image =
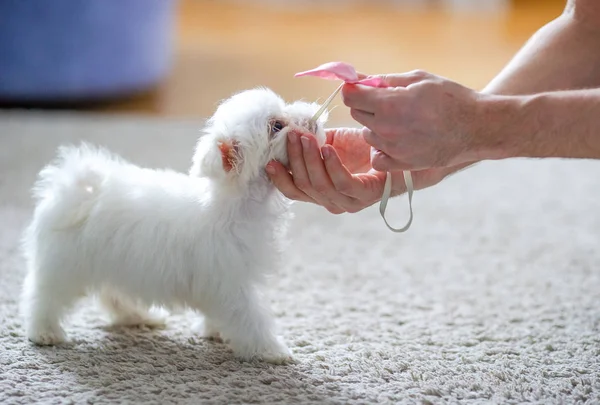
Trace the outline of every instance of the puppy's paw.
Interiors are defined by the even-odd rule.
[[[209,319],[205,318],[198,321],[193,325],[192,330],[203,338],[214,341],[218,342],[223,343],[223,340],[219,332],[214,324]]]
[[[114,317],[111,326],[118,327],[137,327],[160,328],[164,328],[166,325],[166,320],[167,312],[163,310],[154,308],[150,310],[119,314],[118,316]]]
[[[261,350],[258,350],[252,357],[269,363],[278,365],[291,364],[296,362],[293,356],[291,351],[280,337],[277,341]],[[243,353],[241,357],[247,357]]]
[[[275,350],[270,350],[263,353],[259,356],[262,360],[270,364],[283,365],[296,363],[291,351],[286,347],[282,347],[284,348],[279,348]]]
[[[57,345],[62,343],[66,341],[66,335],[64,331],[60,326],[57,325],[53,326],[51,325],[43,327],[35,326],[30,329],[27,334],[29,340],[34,343],[38,345],[46,346],[53,345]]]

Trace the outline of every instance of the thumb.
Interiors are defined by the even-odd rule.
[[[357,72],[358,79],[361,80],[365,79],[369,77],[372,77],[368,75],[361,72]]]
[[[372,169],[365,173],[354,174],[353,177],[361,182],[362,193],[360,199],[364,201],[374,202],[375,201],[379,201],[383,193],[387,176],[387,173]]]
[[[385,172],[391,170],[392,159],[388,155],[381,151],[375,148],[371,147],[371,165],[374,170],[381,172]]]
[[[381,151],[375,148],[371,147],[371,165],[373,169],[382,172],[393,171],[406,170],[410,170],[415,169],[409,165],[403,163],[393,158]]]
[[[404,73],[388,74],[377,75],[371,77],[379,77],[383,83],[384,86],[389,87],[407,87],[412,84],[417,83],[429,79],[433,77],[433,75],[425,71],[421,70],[414,70],[409,72]]]

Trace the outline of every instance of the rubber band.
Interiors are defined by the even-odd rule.
[[[312,119],[313,121],[317,121],[320,116],[321,116],[323,112],[325,112],[328,106],[339,92],[340,92],[343,87],[345,83],[343,82],[328,98],[319,109],[313,116]]]
[[[409,211],[409,219],[405,226],[401,228],[393,228],[385,218],[385,210],[386,210],[388,201],[391,195],[392,185],[392,177],[390,172],[386,172],[386,179],[382,196],[380,203],[380,214],[386,225],[391,231],[398,233],[406,232],[411,226],[413,219],[412,199],[414,190],[411,172],[409,171],[403,171],[403,174],[408,197]]]

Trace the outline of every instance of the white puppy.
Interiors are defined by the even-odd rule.
[[[22,305],[28,339],[38,344],[58,344],[67,338],[60,323],[78,299],[88,295],[97,295],[116,325],[156,324],[162,321],[148,310],[153,306],[175,309],[190,308],[205,314],[204,336],[221,338],[229,343],[236,356],[242,359],[256,358],[275,363],[291,361],[291,352],[275,333],[273,318],[261,292],[266,277],[276,266],[289,213],[289,202],[273,187],[263,169],[272,158],[287,164],[286,139],[290,129],[296,127],[315,134],[320,144],[324,144],[326,113],[317,123],[310,119],[320,106],[302,102],[287,104],[271,90],[260,88],[239,93],[222,103],[210,119],[198,143],[189,175],[172,171],[141,168],[103,150],[86,145],[61,147],[56,161],[42,169],[33,191],[37,204],[32,221],[24,235],[23,245],[28,271],[23,287]]]

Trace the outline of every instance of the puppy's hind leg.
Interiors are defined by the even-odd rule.
[[[53,345],[63,343],[66,339],[66,335],[60,324],[64,314],[76,300],[83,295],[77,285],[67,283],[52,272],[39,272],[34,269],[29,271],[24,281],[22,295],[22,309],[25,322],[26,333],[29,340],[39,345]]]
[[[165,326],[165,317],[161,310],[151,310],[147,307],[139,303],[112,289],[106,287],[101,290],[99,296],[99,300],[104,309],[106,309],[111,318],[111,324],[114,326],[143,326],[160,328]]]

